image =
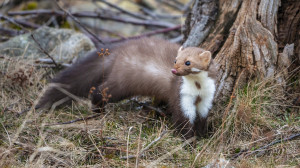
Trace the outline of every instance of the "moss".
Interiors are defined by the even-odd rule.
[[[235,153],[238,153],[242,150],[240,148],[236,148],[235,151]]]
[[[62,23],[60,27],[63,28],[71,29],[69,28],[71,28],[71,24],[70,26],[69,22],[66,21]]]
[[[33,10],[38,8],[38,3],[34,1],[33,2],[29,2],[21,9],[24,10]]]
[[[9,27],[16,30],[22,30],[22,28],[14,24],[11,24]]]

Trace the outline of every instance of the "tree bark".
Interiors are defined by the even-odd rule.
[[[292,58],[292,61],[296,64],[300,65],[300,1],[298,0],[284,0],[280,3],[282,4],[280,8],[279,7],[278,20],[278,43],[279,51],[283,51],[286,44],[293,44],[294,42],[295,47],[294,54]]]
[[[239,85],[245,84],[252,75],[256,76],[262,79],[274,75],[277,66],[276,65],[278,57],[278,47],[273,34],[276,30],[274,27],[276,21],[277,13],[272,11],[278,11],[279,4],[278,0],[271,1],[267,0],[247,0],[242,2],[242,6],[234,23],[230,30],[230,33],[219,53],[216,56],[215,61],[219,64],[220,68],[218,79],[218,86],[216,92],[216,98],[223,98],[230,94],[237,81],[240,81]],[[241,79],[237,80],[238,76]]]
[[[192,17],[202,17],[198,15],[192,14],[187,19],[187,30],[185,34],[189,36],[183,45],[190,46],[196,45],[211,51],[215,57],[214,60],[218,64],[219,72],[217,78],[217,87],[215,96],[215,100],[223,102],[231,95],[235,86],[243,86],[253,77],[260,79],[273,76],[283,68],[287,67],[291,64],[294,48],[297,54],[299,54],[299,34],[300,2],[289,0],[282,1],[278,0],[221,0],[213,2],[209,1],[210,4],[218,4],[218,16],[214,21],[212,25],[206,28],[210,29],[202,33],[206,39],[200,39],[200,43],[189,41],[194,28],[198,24],[190,24],[196,19]],[[194,8],[198,7],[198,10],[202,10],[198,3],[207,3],[208,1],[200,1],[195,1]],[[278,82],[284,82],[284,78],[278,78]],[[199,12],[193,8],[193,14],[195,11]],[[209,15],[213,16],[212,11]],[[206,36],[204,33],[209,32]],[[278,14],[280,19],[278,22]],[[192,25],[190,29],[188,25]],[[279,6],[283,3],[282,7]]]
[[[192,12],[188,14],[184,28],[184,38],[185,44],[184,42],[183,47],[194,47],[198,46],[204,41],[213,25],[217,15],[217,1],[215,0],[196,0],[193,6]]]

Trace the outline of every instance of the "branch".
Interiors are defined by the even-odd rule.
[[[190,7],[194,1],[195,0],[191,0],[185,4],[183,4],[180,2],[176,0],[171,1],[167,0],[157,0],[160,2],[166,5],[175,9],[183,12],[187,12],[190,8]]]
[[[119,7],[118,6],[111,3],[105,0],[92,0],[95,1],[99,1],[106,4],[107,5],[120,11],[130,16],[134,16],[133,17],[145,20],[148,18],[140,14],[138,14],[131,12]]]
[[[74,123],[80,121],[84,121],[95,118],[100,116],[102,114],[96,114],[85,118],[81,118],[65,122],[58,123],[46,125],[47,126],[63,125]]]
[[[14,19],[0,14],[0,19],[2,19],[7,20],[7,21],[20,27],[25,30],[26,30],[25,27],[32,28],[36,29],[37,28],[41,27],[41,25],[36,24],[26,21],[18,19]]]
[[[12,29],[4,28],[0,27],[0,31],[2,35],[3,34],[11,36],[16,36],[22,34],[26,33],[24,32],[26,31],[20,31]]]
[[[181,25],[177,25],[177,26],[169,28],[161,29],[150,32],[143,34],[135,36],[133,36],[123,39],[125,38],[120,39],[112,40],[107,43],[112,43],[121,42],[125,40],[136,39],[144,37],[146,37],[162,33],[164,33],[175,30],[182,28],[182,26]]]
[[[68,11],[63,8],[59,5],[58,0],[55,1],[55,2],[58,7],[62,10],[69,16],[77,23],[86,31],[91,35],[99,42],[103,44],[105,43],[93,33],[89,30],[83,25],[82,25],[80,21],[76,18]]]
[[[182,8],[183,13],[184,12],[187,12],[190,8],[190,7],[194,1],[195,0],[191,0],[185,4]]]
[[[99,18],[105,20],[110,20],[125,23],[137,25],[148,26],[164,27],[165,28],[174,27],[174,24],[163,21],[144,20],[133,19],[129,18],[121,18],[117,16],[104,16],[97,13],[89,12],[83,12],[74,14],[75,16],[82,17],[86,17]]]
[[[111,31],[111,30],[99,27],[94,28],[97,29],[101,31],[106,32],[109,34],[120,37],[120,38],[125,39],[127,38],[125,37],[119,33],[117,32]],[[88,25],[87,25],[88,27],[90,26]]]
[[[7,13],[9,16],[22,15],[20,16],[29,15],[55,15],[59,16],[64,15],[64,12],[62,11],[54,10],[41,9],[37,10],[33,10],[21,11],[17,11],[9,12]]]
[[[168,40],[171,42],[172,43],[181,43],[181,41],[182,41],[184,36],[182,34],[178,36]]]
[[[178,5],[173,3],[171,3],[175,1],[165,0],[157,0],[160,2],[176,10],[182,11],[182,10],[181,6]]]
[[[98,19],[108,20],[125,23],[137,25],[150,26],[162,27],[167,28],[176,26],[174,24],[163,21],[144,20],[125,18],[121,18],[117,16],[107,16],[101,15],[100,13],[90,12],[86,12],[88,11],[84,12],[75,12],[71,13],[69,12],[72,16],[79,17],[97,18]],[[32,10],[28,11],[10,12],[8,12],[8,15],[12,16],[15,15],[29,15],[33,14],[40,15],[51,15],[64,16],[64,12],[63,11],[45,10]]]
[[[294,134],[286,138],[282,139],[276,140],[272,142],[271,143],[261,147],[258,149],[253,151],[245,156],[245,157],[249,156],[253,154],[269,147],[278,143],[280,143],[291,140],[295,138],[300,136],[300,133],[295,133],[297,134]]]
[[[18,26],[19,27],[26,31],[29,31],[22,25],[21,25],[14,20],[14,19],[0,14],[0,19],[2,19],[6,20],[11,23]]]
[[[151,17],[156,19],[161,18],[176,19],[182,17],[182,15],[175,15],[163,14],[159,14],[155,12],[154,12],[151,10],[147,8],[142,7],[141,9],[142,11],[143,12],[150,16]]]
[[[53,63],[56,67],[56,68],[60,67],[58,65],[51,55],[43,48],[42,47],[40,43],[36,40],[33,33],[31,33],[31,36],[33,40],[34,40],[37,45],[38,43],[38,46],[42,52],[48,56],[52,61]]]
[[[18,23],[26,27],[36,29],[40,27],[42,26],[34,23],[32,23],[26,20],[14,19],[16,23]]]

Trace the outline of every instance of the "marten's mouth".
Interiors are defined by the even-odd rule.
[[[176,75],[178,74],[176,73],[178,73],[176,69],[171,69],[171,72]]]
[[[186,71],[182,72],[177,71],[176,69],[172,69],[171,71],[174,75],[179,76],[185,76],[191,73],[191,72]]]

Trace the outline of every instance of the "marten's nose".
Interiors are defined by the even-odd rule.
[[[172,69],[171,71],[173,74],[177,74],[177,70],[176,69]]]

